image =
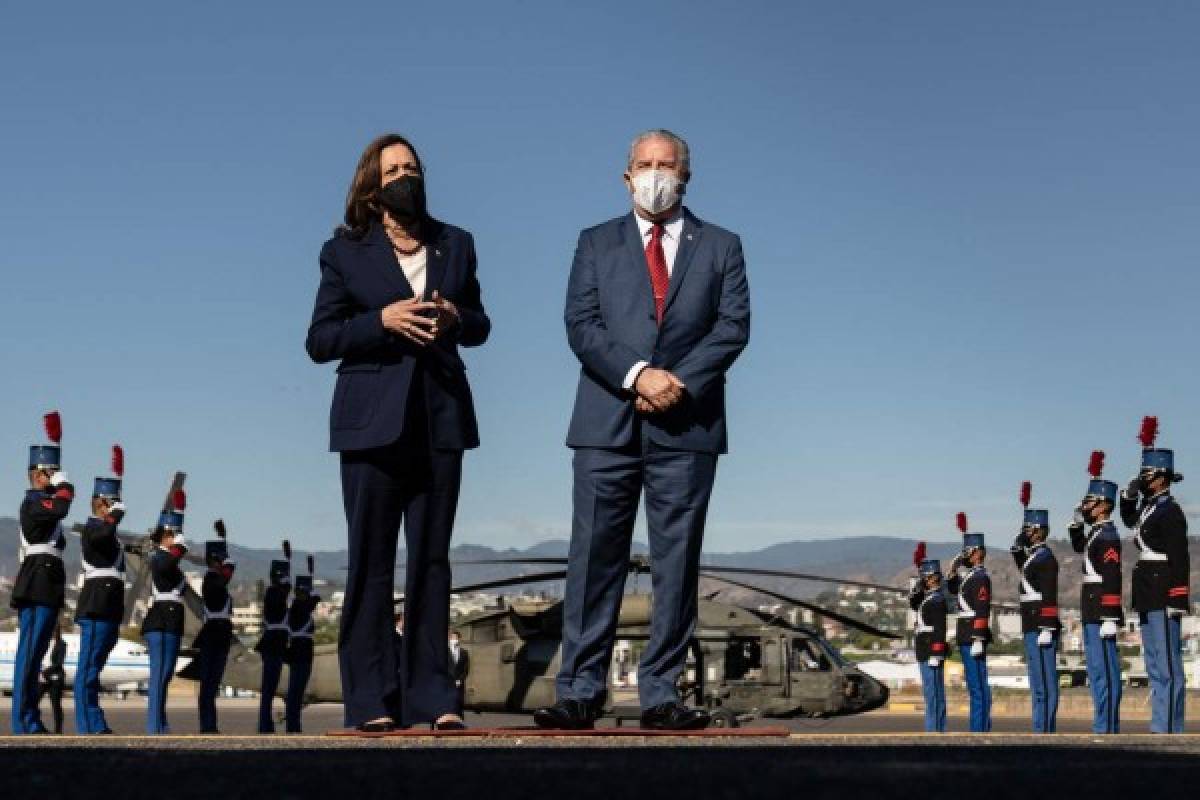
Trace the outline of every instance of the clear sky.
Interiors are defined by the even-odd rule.
[[[565,343],[561,302],[577,232],[629,209],[620,178],[630,137],[648,126],[677,129],[693,146],[692,211],[742,235],[754,301],[751,345],[729,376],[731,454],[720,462],[706,549],[739,551],[791,539],[866,533],[952,539],[954,511],[1007,544],[1018,523],[1017,484],[1027,478],[1061,534],[1093,448],[1108,449],[1111,475],[1123,481],[1135,470],[1140,416],[1155,412],[1188,480],[1177,492],[1195,510],[1200,470],[1198,272],[1200,245],[1200,5],[1190,2],[688,2],[674,3],[20,3],[7,6],[0,30],[0,364],[0,438],[12,515],[23,487],[25,453],[49,407],[63,411],[67,470],[88,487],[115,440],[127,447],[130,524],[149,527],[173,469],[190,473],[190,537],[201,539],[220,514],[238,542],[266,546],[286,533],[303,547],[340,547],[345,538],[336,457],[325,451],[333,367],[311,365],[302,346],[318,278],[317,251],[336,223],[360,148],[376,134],[393,129],[413,138],[427,164],[431,211],[475,233],[485,302],[495,325],[490,343],[467,354],[484,446],[468,455],[456,541],[517,547],[569,532],[569,454],[563,444],[578,368]]]

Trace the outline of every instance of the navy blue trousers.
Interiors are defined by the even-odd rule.
[[[100,675],[110,654],[118,639],[119,625],[118,621],[83,618],[77,621],[80,631],[80,645],[74,687],[76,730],[78,734],[97,734],[109,728],[99,703]]]
[[[46,728],[42,722],[38,705],[40,696],[39,684],[42,662],[47,651],[59,610],[49,606],[31,605],[18,609],[19,636],[14,666],[11,720],[11,730],[14,735],[45,732]]]
[[[149,697],[147,723],[147,735],[170,734],[166,713],[167,690],[174,673],[181,641],[181,634],[163,631],[152,631],[144,634],[149,653],[150,667]]]
[[[348,525],[348,569],[338,647],[346,726],[390,716],[404,726],[433,721],[446,713],[457,713],[457,694],[449,670],[447,646],[451,581],[449,549],[461,481],[463,451],[430,449],[423,413],[416,416],[420,421],[393,446],[341,453],[343,495]],[[405,631],[399,653],[394,645],[394,581],[399,528],[403,524],[405,539]]]
[[[1140,613],[1140,627],[1146,668],[1151,688],[1151,733],[1183,733],[1185,724],[1185,675],[1182,657],[1181,620],[1179,616],[1170,615],[1165,609]]]
[[[307,659],[291,661],[288,665],[289,677],[287,690],[285,698],[285,712],[286,732],[291,733],[302,733],[302,716],[304,695],[312,670],[312,659]]]
[[[273,702],[280,680],[283,663],[282,656],[262,654],[262,681],[260,691],[260,702],[258,732],[262,734],[271,734],[275,732],[275,726],[272,711]]]
[[[970,712],[969,719],[969,728],[971,732],[989,732],[992,727],[991,711],[992,697],[988,679],[986,653],[977,657],[970,655],[970,644],[959,646],[960,653],[964,667],[964,677],[967,685]]]
[[[218,733],[218,723],[216,700],[226,666],[230,646],[230,642],[220,643],[207,643],[202,647],[197,655],[200,679],[198,693],[198,710],[200,733]]]
[[[578,448],[573,457],[574,480],[572,533],[564,601],[562,665],[556,681],[557,697],[600,703],[604,701],[639,500],[644,489],[651,565],[653,598],[650,637],[638,668],[639,701],[643,709],[679,700],[676,683],[684,665],[689,643],[696,624],[698,573],[705,521],[717,465],[717,454],[665,449],[642,435],[629,447],[618,449]]]
[[[1042,646],[1037,643],[1040,631],[1024,632],[1023,639],[1030,688],[1033,732],[1038,733],[1052,733],[1056,731],[1056,717],[1059,701],[1059,686],[1056,659],[1058,637],[1056,633],[1050,645]]]
[[[1089,623],[1084,626],[1084,636],[1087,672],[1094,705],[1093,732],[1098,734],[1109,733],[1119,733],[1120,722],[1119,711],[1122,693],[1120,658],[1115,637],[1105,638],[1100,637],[1100,623]]]

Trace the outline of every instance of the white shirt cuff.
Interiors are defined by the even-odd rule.
[[[632,390],[638,376],[643,369],[650,364],[646,361],[637,361],[627,373],[622,386],[626,390]]]

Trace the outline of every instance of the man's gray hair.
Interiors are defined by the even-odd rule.
[[[632,141],[627,162],[627,169],[632,167],[636,150],[639,145],[646,140],[658,138],[669,140],[674,146],[680,166],[685,176],[690,176],[690,148],[684,139],[672,131],[665,129],[650,129],[638,134]]]

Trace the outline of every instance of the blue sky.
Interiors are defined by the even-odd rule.
[[[869,533],[951,539],[956,510],[1006,543],[1018,522],[1017,484],[1027,478],[1059,528],[1084,483],[1088,452],[1108,449],[1111,474],[1123,481],[1135,468],[1140,415],[1158,413],[1165,445],[1177,448],[1185,504],[1199,479],[1197,254],[1200,250],[1199,6],[1185,2],[1087,2],[602,3],[400,3],[20,4],[7,9],[0,33],[0,243],[0,360],[7,378],[0,400],[0,446],[9,453],[8,494],[15,515],[26,452],[48,407],[64,412],[67,469],[82,484],[103,467],[112,441],[127,447],[130,523],[148,527],[173,469],[189,471],[191,537],[223,515],[238,542],[264,546],[288,534],[303,547],[339,547],[345,538],[335,457],[325,451],[333,368],[311,365],[303,350],[321,244],[336,222],[360,148],[387,129],[409,134],[427,163],[431,210],[475,233],[493,339],[467,355],[484,446],[468,456],[456,541],[514,547],[568,534],[570,456],[563,444],[577,370],[560,322],[563,292],[577,231],[628,210],[620,177],[629,138],[645,127],[675,128],[693,145],[692,210],[743,235],[754,308],[751,345],[729,377],[731,452],[719,466],[706,549],[743,551],[790,539]]]

